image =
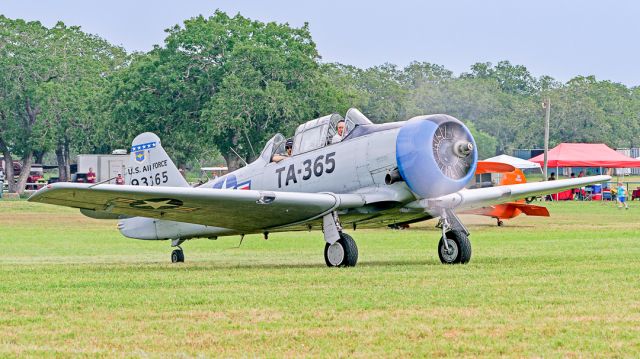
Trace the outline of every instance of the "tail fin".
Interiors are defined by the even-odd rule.
[[[147,132],[139,135],[133,140],[130,154],[129,165],[126,172],[125,179],[127,185],[153,186],[189,187],[188,183],[161,146],[161,142],[158,136],[151,132]]]

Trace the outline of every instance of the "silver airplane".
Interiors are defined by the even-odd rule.
[[[270,232],[322,230],[325,243],[324,256],[327,266],[355,266],[358,259],[358,249],[352,237],[345,232],[345,228],[399,227],[437,217],[442,234],[437,250],[441,262],[446,264],[467,263],[471,257],[469,233],[454,211],[473,209],[611,180],[609,175],[473,189],[464,188],[474,176],[477,162],[476,144],[468,128],[456,118],[442,114],[414,117],[407,121],[379,124],[374,124],[357,109],[350,109],[344,117],[333,114],[302,123],[289,141],[279,133],[269,140],[257,159],[244,167],[194,188],[190,187],[162,147],[160,139],[154,133],[142,133],[133,140],[125,176],[126,185],[67,183],[56,183],[48,185],[31,196],[28,201],[75,207],[90,218],[117,219],[120,232],[127,237],[146,240],[172,240],[171,262],[184,262],[184,254],[180,244],[189,239],[260,233],[267,239]]]

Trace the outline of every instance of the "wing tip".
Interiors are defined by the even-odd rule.
[[[47,202],[42,200],[46,197],[44,197],[44,194],[56,190],[74,187],[80,184],[76,183],[64,182],[58,182],[56,183],[47,184],[43,187],[32,194],[27,200],[29,202],[38,202],[45,203]]]

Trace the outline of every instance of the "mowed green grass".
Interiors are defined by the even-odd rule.
[[[473,257],[468,265],[446,266],[439,263],[436,248],[439,235],[432,221],[401,231],[383,229],[350,231],[358,243],[361,258],[355,268],[326,268],[322,254],[324,245],[320,232],[272,234],[267,242],[260,236],[247,236],[239,249],[239,237],[185,242],[186,264],[170,264],[169,241],[139,241],[121,237],[114,221],[88,220],[75,210],[20,201],[0,201],[0,357],[23,356],[121,356],[182,357],[186,356],[259,357],[337,356],[348,357],[408,356],[521,357],[640,357],[640,206],[632,202],[630,211],[616,209],[612,203],[550,203],[551,218],[518,217],[499,229],[490,217],[462,216],[472,233]]]

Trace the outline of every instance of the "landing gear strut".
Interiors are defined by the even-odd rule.
[[[177,263],[184,262],[184,256],[183,249],[179,246],[185,241],[182,239],[177,239],[172,241],[172,247],[177,247],[178,249],[172,251],[171,255],[171,259],[172,263]]]
[[[333,212],[323,217],[323,224],[324,238],[326,242],[324,253],[325,264],[330,267],[351,267],[356,265],[358,258],[358,251],[356,243],[351,236],[343,232],[336,212]]]
[[[443,264],[464,264],[469,262],[472,252],[470,242],[468,238],[469,233],[464,226],[453,212],[449,210],[443,210],[441,216],[440,221],[437,226],[442,229],[442,236],[438,245],[438,254],[440,259]]]

